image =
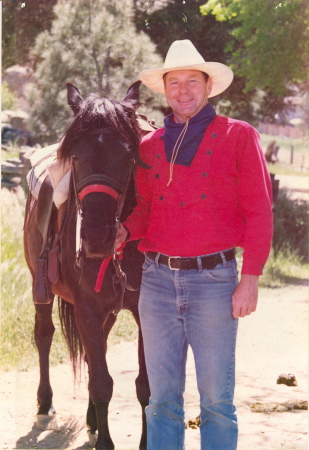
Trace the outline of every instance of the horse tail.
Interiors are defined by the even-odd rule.
[[[77,369],[80,369],[82,358],[84,354],[84,350],[83,346],[77,326],[75,318],[74,305],[66,301],[62,298],[58,296],[58,308],[61,327],[63,335],[66,341],[73,367],[74,377],[76,378],[77,373]]]

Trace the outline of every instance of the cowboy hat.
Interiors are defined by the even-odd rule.
[[[233,72],[230,68],[223,64],[215,62],[206,62],[201,55],[196,49],[190,40],[176,40],[170,47],[165,60],[163,68],[147,70],[142,71],[139,75],[139,80],[149,88],[157,92],[165,94],[165,90],[163,78],[164,74],[172,71],[181,70],[197,70],[207,73],[212,80],[212,89],[208,97],[213,97],[221,93],[228,88],[233,79]]]

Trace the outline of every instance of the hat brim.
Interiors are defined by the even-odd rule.
[[[230,85],[233,79],[233,71],[227,66],[223,64],[215,62],[205,62],[205,63],[167,68],[152,69],[143,71],[139,74],[139,78],[145,86],[157,92],[164,94],[165,90],[163,78],[164,74],[172,71],[183,70],[196,70],[201,71],[209,75],[212,80],[212,89],[208,97],[213,97],[218,95],[227,89]]]

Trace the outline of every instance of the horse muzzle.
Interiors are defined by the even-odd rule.
[[[115,227],[109,227],[105,226],[103,230],[101,229],[99,233],[97,232],[92,232],[86,227],[81,229],[82,246],[85,252],[87,258],[105,258],[110,256],[113,252],[114,248],[114,244],[116,236],[116,232]]]

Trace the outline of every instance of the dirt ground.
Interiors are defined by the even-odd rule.
[[[258,402],[264,404],[274,403],[281,404],[291,401],[307,401],[308,307],[308,286],[292,285],[278,289],[261,289],[258,311],[240,321],[237,349],[237,384],[235,400],[238,411],[240,433],[238,450],[258,449],[269,450],[304,450],[308,448],[307,433],[307,410],[294,410],[283,412],[256,413],[251,410],[251,406]],[[63,364],[51,368],[51,380],[54,392],[54,405],[57,412],[55,424],[51,424],[52,429],[41,431],[35,426],[36,394],[38,375],[38,366],[26,372],[9,372],[1,373],[1,418],[0,449],[89,449],[85,424],[85,415],[88,397],[86,375],[82,375],[80,384],[74,386],[70,364]],[[140,407],[136,399],[134,381],[137,375],[137,342],[124,342],[110,347],[108,351],[109,368],[114,380],[114,394],[110,407],[110,431],[117,450],[137,450],[141,426]],[[187,366],[186,409],[186,420],[194,420],[199,414],[193,359],[190,352]],[[187,428],[186,433],[186,450],[199,450],[199,429]],[[278,376],[283,373],[294,373],[298,384],[295,388],[276,383]]]
[[[275,177],[279,182],[279,188],[284,188],[288,189],[291,198],[294,199],[299,198],[304,200],[309,201],[309,177],[307,176],[280,175],[276,175]]]

